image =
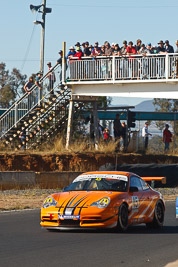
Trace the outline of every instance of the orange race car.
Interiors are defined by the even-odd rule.
[[[158,192],[154,190],[140,177],[134,173],[114,171],[99,172],[90,172],[84,173],[79,176],[67,187],[61,192],[53,194],[45,199],[41,209],[41,226],[50,229],[63,229],[86,228],[117,228],[123,231],[125,231],[129,225],[144,223],[149,227],[159,227],[163,226],[165,209],[165,205],[162,195]]]

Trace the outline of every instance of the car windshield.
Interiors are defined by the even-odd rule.
[[[105,178],[91,178],[93,179],[77,180],[75,181],[63,190],[66,191],[113,191],[122,192],[126,192],[127,190],[128,181],[119,179]]]

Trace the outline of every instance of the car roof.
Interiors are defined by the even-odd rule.
[[[128,176],[132,173],[129,172],[119,171],[94,171],[90,172],[86,172],[81,174],[81,175],[96,174],[115,174]]]

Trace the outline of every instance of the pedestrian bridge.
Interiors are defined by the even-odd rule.
[[[65,80],[67,85],[72,87],[72,91],[73,95],[105,96],[114,96],[159,98],[178,99],[178,54],[152,54],[144,56],[139,55],[129,56],[100,56],[93,58],[89,57],[73,58],[69,60],[66,76],[63,76],[63,83]]]

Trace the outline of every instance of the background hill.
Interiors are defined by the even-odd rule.
[[[154,112],[155,110],[155,106],[153,104],[153,100],[148,100],[144,101],[136,105],[134,110],[137,111]]]

